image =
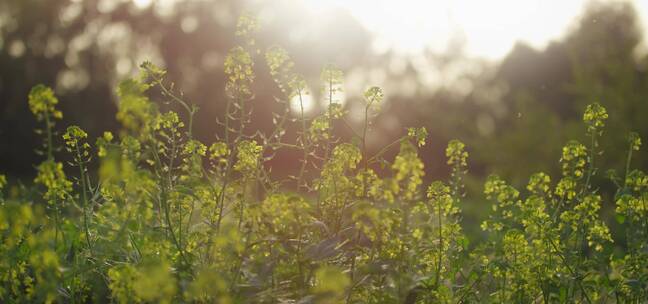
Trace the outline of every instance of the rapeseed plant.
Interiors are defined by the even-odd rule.
[[[253,17],[243,16],[235,33],[242,43],[231,50],[225,60],[227,106],[218,123],[224,131],[214,143],[201,142],[192,136],[193,118],[199,108],[184,100],[162,69],[149,62],[142,64],[140,76],[122,81],[117,90],[119,100],[117,118],[123,128],[114,135],[108,131],[94,141],[78,126],[69,126],[60,138],[54,123],[62,117],[52,90],[39,84],[28,95],[28,106],[42,127],[44,161],[36,167],[37,175],[30,190],[6,196],[7,180],[0,174],[0,301],[8,303],[40,302],[281,303],[455,303],[478,302],[521,303],[642,303],[648,300],[648,174],[631,168],[632,155],[640,150],[641,140],[634,132],[628,137],[628,155],[622,178],[612,171],[609,175],[618,188],[615,197],[617,221],[625,227],[625,239],[613,235],[599,213],[607,198],[591,183],[598,170],[599,143],[608,114],[600,104],[588,105],[583,116],[590,145],[569,141],[560,155],[561,175],[555,179],[541,172],[532,175],[526,188],[518,190],[496,175],[489,175],[484,184],[484,203],[490,202],[492,211],[482,225],[487,241],[471,245],[463,233],[460,207],[465,196],[464,180],[468,172],[468,148],[459,140],[450,140],[445,153],[451,176],[447,181],[424,182],[424,165],[419,156],[429,133],[423,128],[409,128],[403,136],[372,155],[367,147],[373,122],[386,95],[380,87],[371,87],[364,92],[364,119],[358,132],[346,119],[346,111],[338,98],[345,75],[332,65],[323,68],[320,79],[326,108],[321,115],[307,116],[304,101],[308,91],[304,78],[295,72],[295,64],[286,51],[276,46],[267,49],[263,57],[282,96],[275,99],[284,109],[271,115],[276,128],[268,135],[248,129],[254,102],[252,87],[256,74],[257,47],[254,36],[258,26]],[[288,180],[273,180],[268,163],[282,149],[294,150],[301,156],[299,169]],[[67,177],[64,164],[54,158],[63,147],[79,174]],[[163,111],[165,107],[148,97],[156,89],[166,101],[176,103],[183,112]],[[348,127],[355,138],[347,142],[337,137],[335,127]],[[288,127],[298,129],[293,142],[285,136]],[[398,147],[398,153],[392,161],[384,156]],[[96,174],[88,169],[95,162],[98,166]]]

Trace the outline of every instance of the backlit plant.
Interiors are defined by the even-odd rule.
[[[118,85],[118,119],[123,129],[92,140],[80,126],[70,126],[60,136],[54,123],[62,117],[52,90],[39,84],[28,95],[28,105],[42,127],[44,162],[35,166],[37,174],[30,189],[13,189],[0,174],[0,299],[6,303],[40,302],[281,303],[456,303],[479,302],[516,303],[642,303],[648,300],[648,174],[631,168],[632,155],[640,150],[641,140],[634,132],[629,136],[627,164],[622,178],[610,170],[609,175],[618,188],[614,200],[617,221],[624,226],[625,238],[613,237],[600,211],[603,203],[613,203],[592,184],[598,172],[599,143],[608,114],[598,103],[588,106],[583,115],[589,146],[570,140],[560,155],[562,174],[555,179],[542,172],[531,175],[526,189],[517,189],[495,174],[485,180],[483,202],[492,208],[481,226],[487,241],[470,245],[463,232],[460,206],[464,202],[469,153],[462,141],[450,140],[445,153],[450,171],[449,180],[426,183],[424,165],[419,156],[429,133],[423,128],[408,128],[403,136],[374,153],[366,146],[373,130],[371,125],[386,97],[381,87],[369,87],[363,95],[363,119],[359,127],[348,122],[346,110],[338,98],[344,79],[342,71],[330,65],[323,68],[320,78],[325,111],[313,117],[306,115],[305,98],[310,93],[286,50],[273,46],[261,55],[255,40],[256,20],[246,15],[235,32],[242,42],[225,57],[226,109],[216,122],[223,130],[215,142],[202,142],[193,137],[193,120],[198,108],[185,100],[169,81],[164,70],[148,62],[141,65],[141,74]],[[275,100],[283,110],[271,115],[276,129],[267,134],[248,128],[256,97],[251,88],[258,64],[266,64],[281,93]],[[298,169],[289,179],[274,180],[271,170],[273,156],[286,149],[300,156]],[[182,110],[177,113],[150,99],[152,89]],[[347,142],[336,136],[338,127],[348,127],[355,138]],[[68,153],[70,177],[57,151]],[[294,139],[285,134],[290,127],[296,129]],[[398,149],[396,157],[388,160],[387,152]]]

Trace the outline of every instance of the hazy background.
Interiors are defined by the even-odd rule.
[[[307,77],[313,97],[309,115],[321,113],[319,71],[329,62],[346,71],[344,100],[352,122],[359,123],[360,93],[369,85],[381,85],[388,96],[370,134],[374,150],[405,133],[408,126],[425,126],[430,132],[429,144],[422,151],[428,179],[448,177],[443,150],[449,139],[458,138],[467,143],[470,156],[469,198],[464,213],[469,223],[476,223],[481,210],[488,208],[481,198],[481,183],[485,174],[498,173],[522,189],[530,173],[542,170],[558,178],[560,149],[569,138],[583,140],[582,111],[588,103],[601,102],[611,115],[601,144],[605,151],[596,183],[608,196],[612,185],[603,178],[605,169],[622,169],[627,149],[625,138],[628,131],[636,131],[648,142],[648,56],[644,37],[648,1],[495,1],[277,0],[258,1],[190,0],[0,0],[0,172],[29,183],[41,158],[34,151],[41,142],[33,130],[37,125],[29,112],[26,97],[31,86],[42,82],[56,89],[65,118],[57,127],[78,124],[93,136],[118,127],[114,117],[116,110],[115,86],[118,81],[136,73],[138,64],[147,59],[168,69],[169,76],[184,92],[187,100],[200,106],[195,127],[200,140],[210,144],[219,132],[215,119],[221,115],[225,104],[223,63],[226,52],[235,45],[234,28],[237,16],[246,11],[260,18],[259,48],[280,45],[291,53],[299,71]],[[276,106],[272,96],[280,96],[260,55],[255,68],[257,73],[254,128],[267,129],[273,127],[269,113]],[[272,166],[278,176],[297,167],[292,155],[281,155]],[[648,154],[639,152],[632,165],[648,169]],[[350,136],[340,127],[339,136]]]

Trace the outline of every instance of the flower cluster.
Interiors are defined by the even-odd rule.
[[[255,141],[245,140],[238,143],[236,149],[238,162],[234,165],[234,169],[246,175],[253,175],[257,169],[261,154],[262,150],[262,147],[258,145]]]
[[[632,168],[632,154],[640,150],[641,140],[634,132],[629,137],[624,175],[610,174],[618,189],[613,196],[594,176],[597,141],[609,115],[599,103],[588,106],[583,119],[593,143],[587,147],[573,140],[567,143],[560,154],[561,175],[557,178],[541,172],[531,175],[525,189],[519,190],[494,173],[485,180],[483,194],[464,202],[464,179],[472,185],[477,178],[468,175],[468,154],[465,143],[452,139],[444,150],[450,172],[448,180],[425,181],[425,166],[419,156],[429,134],[425,128],[409,128],[406,134],[376,152],[367,148],[371,123],[386,94],[376,86],[364,92],[364,129],[347,122],[346,106],[339,101],[344,73],[331,66],[324,67],[320,81],[329,107],[310,117],[290,111],[290,99],[305,93],[305,83],[285,50],[273,47],[265,54],[270,73],[285,96],[276,99],[283,112],[270,114],[276,128],[271,134],[249,131],[255,57],[252,51],[257,22],[247,15],[239,21],[237,33],[248,45],[235,47],[225,59],[228,103],[218,122],[224,128],[214,142],[203,142],[190,133],[196,107],[183,102],[164,81],[165,71],[149,63],[142,64],[142,74],[119,84],[117,119],[123,127],[114,135],[107,131],[90,145],[91,136],[77,126],[70,126],[58,137],[52,121],[61,117],[53,91],[39,84],[30,92],[28,105],[39,122],[45,122],[47,157],[37,166],[33,185],[23,185],[0,176],[0,303],[96,302],[139,303],[461,303],[471,302],[528,303],[645,303],[648,296],[648,174]],[[469,203],[491,209],[482,225],[484,240],[478,242],[463,235],[461,208]],[[272,171],[273,157],[285,149],[297,171],[285,177]],[[611,197],[616,204],[616,219],[626,235],[620,238],[602,216]],[[177,114],[147,95],[150,90],[178,103],[188,112]],[[337,136],[342,121],[351,132],[352,139]],[[73,171],[57,160],[65,152]]]
[[[59,103],[51,88],[47,87],[43,85],[38,85],[33,87],[29,94],[28,99],[29,107],[31,111],[36,117],[38,120],[57,119],[61,119],[63,115],[61,111],[57,110],[55,106]]]
[[[599,132],[605,125],[605,120],[607,120],[608,116],[606,109],[598,103],[594,103],[589,105],[588,105],[584,113],[583,117],[583,121],[586,123],[588,132],[593,133]]]

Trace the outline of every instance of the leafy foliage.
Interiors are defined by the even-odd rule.
[[[378,86],[367,89],[364,128],[352,142],[342,142],[333,131],[335,121],[344,120],[344,110],[334,96],[341,88],[343,73],[329,65],[322,73],[324,92],[329,92],[327,112],[318,117],[306,118],[302,105],[300,113],[291,113],[289,102],[306,94],[303,79],[292,71],[294,64],[285,51],[273,46],[265,55],[269,70],[284,95],[278,99],[286,111],[274,114],[276,129],[270,135],[247,130],[253,98],[255,21],[247,16],[241,19],[237,33],[245,44],[232,50],[225,62],[228,105],[221,122],[226,136],[212,143],[202,143],[192,137],[192,120],[197,108],[184,101],[165,78],[165,70],[146,62],[140,75],[119,85],[120,108],[117,117],[123,126],[117,137],[106,131],[93,148],[81,127],[69,126],[61,138],[79,174],[69,179],[54,155],[54,120],[62,116],[52,91],[39,84],[29,96],[29,107],[43,124],[47,158],[37,168],[38,173],[32,188],[7,188],[5,176],[0,176],[0,298],[5,302],[96,302],[335,303],[370,303],[561,302],[643,302],[648,300],[648,175],[638,170],[630,170],[632,154],[640,150],[641,141],[636,134],[629,135],[627,164],[623,180],[610,173],[618,188],[615,199],[619,221],[627,227],[626,246],[618,247],[599,211],[605,199],[590,182],[597,171],[598,141],[608,115],[600,104],[588,106],[583,117],[591,142],[589,148],[575,141],[568,142],[561,155],[562,175],[555,186],[545,172],[532,175],[524,193],[492,174],[484,185],[485,198],[492,202],[492,212],[482,226],[489,240],[472,246],[462,232],[460,205],[464,197],[463,184],[468,165],[466,146],[458,140],[450,140],[445,154],[451,170],[450,180],[423,185],[424,168],[418,149],[426,144],[427,131],[422,128],[409,128],[406,135],[373,155],[367,154],[366,143],[373,115],[385,96]],[[272,180],[269,163],[280,148],[304,152],[299,172],[289,180]],[[147,91],[155,88],[187,113],[165,112],[147,96]],[[285,141],[286,122],[294,120],[301,126],[295,142]],[[384,152],[397,146],[401,148],[393,161],[383,159]],[[96,176],[87,169],[95,161],[99,168]],[[318,178],[309,179],[306,171],[318,172]],[[379,165],[387,169],[385,174],[376,173]]]

